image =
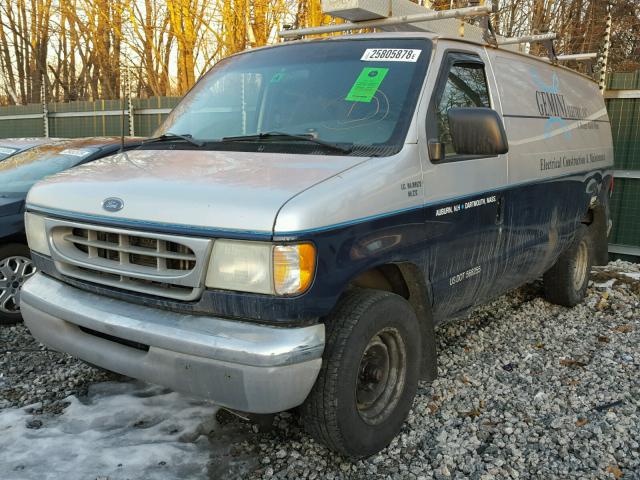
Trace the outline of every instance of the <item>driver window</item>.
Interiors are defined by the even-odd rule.
[[[445,157],[456,155],[452,144],[447,114],[450,108],[479,107],[485,107],[490,108],[490,102],[488,88],[483,64],[470,62],[457,62],[452,64],[447,73],[447,79],[436,109],[438,128],[438,139],[444,146]]]

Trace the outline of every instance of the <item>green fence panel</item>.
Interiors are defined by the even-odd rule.
[[[124,104],[119,100],[105,100],[103,101],[85,101],[51,104],[48,107],[50,115],[49,122],[49,131],[51,137],[71,138],[97,136],[121,136],[123,128],[122,109]],[[128,135],[128,115],[124,117],[124,131]],[[74,113],[87,113],[87,116],[73,116]]]
[[[182,97],[155,97],[147,99],[137,99],[133,101],[134,115],[134,128],[136,136],[151,136],[169,114],[163,113],[144,113],[145,110],[160,109],[173,109]]]
[[[615,160],[615,169],[636,172],[640,173],[640,99],[635,98],[607,99],[607,106],[610,119],[614,146]],[[616,178],[614,192],[611,201],[611,209],[613,228],[609,243],[640,248],[640,178]],[[640,70],[632,73],[619,73],[611,75],[608,81],[608,88],[614,90],[640,90]]]
[[[615,73],[609,76],[607,82],[607,88],[615,90],[631,90],[640,88],[640,69],[639,71],[627,73]]]
[[[608,99],[607,106],[611,123],[611,128],[614,142],[615,162],[616,169],[621,170],[640,170],[640,99]]]
[[[47,106],[49,113],[49,137],[71,138],[97,136],[120,136],[124,127],[125,134],[129,135],[130,127],[128,113],[122,116],[123,100],[106,100],[104,101],[81,101],[65,103],[52,103]],[[0,107],[0,138],[43,136],[45,131],[42,117],[35,118],[17,119],[12,117],[19,115],[42,115],[42,107],[39,103],[35,105]],[[134,121],[134,132],[136,136],[151,136],[169,113],[152,111],[157,109],[170,110],[179,102],[180,97],[155,97],[147,99],[133,99]],[[128,111],[128,101],[124,101],[125,111]]]
[[[4,120],[0,121],[0,138],[13,138],[36,137],[42,137],[44,128],[42,119],[12,119],[10,120]]]
[[[610,239],[610,243],[621,245],[634,246],[640,247],[640,179],[626,178],[617,178],[615,181],[614,191],[611,200],[611,217],[613,224],[613,228]]]
[[[17,115],[42,115],[42,107],[39,103],[22,106],[8,106],[0,107],[0,138],[25,137],[39,137],[44,135],[44,126],[42,117],[21,119],[11,118]]]

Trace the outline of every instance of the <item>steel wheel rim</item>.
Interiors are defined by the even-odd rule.
[[[7,314],[15,314],[20,312],[19,303],[20,305],[20,290],[24,282],[33,275],[36,271],[34,264],[28,257],[19,256],[11,256],[0,260],[0,312]]]
[[[367,423],[373,425],[379,424],[389,417],[397,405],[404,388],[407,365],[407,357],[405,344],[398,330],[394,328],[385,328],[372,337],[364,351],[361,358],[356,384],[356,402],[359,415]]]
[[[573,280],[574,290],[580,290],[584,283],[585,279],[588,274],[588,247],[584,241],[579,243],[577,251],[574,271]]]

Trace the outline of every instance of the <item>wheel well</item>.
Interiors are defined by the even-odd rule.
[[[421,379],[431,381],[437,376],[437,358],[433,317],[431,311],[431,296],[422,271],[414,263],[391,263],[375,267],[359,274],[350,282],[350,286],[388,291],[396,294],[406,299],[412,306],[420,322],[423,341],[423,354]]]
[[[27,241],[26,236],[24,232],[18,232],[1,238],[0,241],[0,246],[10,244],[12,243],[27,244]]]
[[[400,268],[397,264],[386,264],[371,269],[361,273],[351,281],[351,285],[356,287],[374,289],[392,292],[397,294],[408,300],[410,296],[409,288]]]

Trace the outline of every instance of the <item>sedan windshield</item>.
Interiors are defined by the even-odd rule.
[[[0,145],[0,161],[1,161],[17,152],[17,149],[6,147]]]
[[[328,154],[393,154],[402,147],[426,71],[431,48],[430,41],[423,39],[380,39],[318,41],[287,45],[247,52],[222,61],[200,80],[168,117],[156,134],[186,135],[190,138],[204,143],[204,148],[230,148],[251,151],[257,144],[268,145],[270,151],[305,153],[319,150]],[[180,142],[179,148],[195,148],[187,142]],[[325,145],[309,141],[309,138],[323,141]]]
[[[44,178],[82,163],[87,157],[98,150],[92,148],[74,149],[64,149],[64,144],[60,146],[54,146],[38,147],[13,155],[0,163],[0,194],[11,193],[27,192],[32,185]]]

